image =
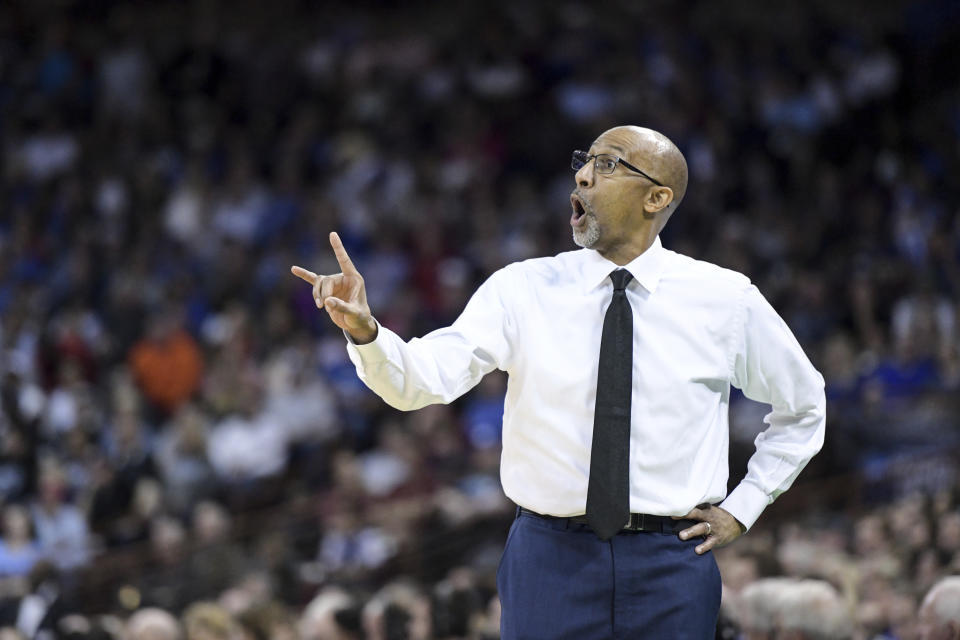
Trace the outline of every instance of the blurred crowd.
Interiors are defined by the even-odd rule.
[[[666,247],[747,273],[781,313],[828,382],[828,442],[793,490],[744,539],[718,554],[725,582],[723,637],[920,638],[923,597],[941,578],[960,572],[957,454],[960,437],[960,192],[960,89],[953,79],[960,46],[960,5],[944,0],[871,4],[814,1],[773,8],[762,2],[365,3],[42,0],[0,4],[0,494],[0,640],[40,637],[394,639],[497,638],[496,566],[513,507],[499,489],[498,470],[504,377],[495,373],[455,404],[402,415],[388,408],[358,381],[340,333],[313,305],[310,288],[288,274],[293,263],[324,274],[337,270],[326,235],[336,229],[366,280],[371,308],[380,321],[407,339],[451,322],[484,277],[509,262],[575,248],[569,236],[570,153],[616,123],[649,125],[676,140],[691,165],[690,191],[663,234]],[[735,395],[731,408],[732,484],[741,476],[766,409]],[[800,602],[823,608],[834,630],[799,628],[780,613]],[[960,610],[949,582],[930,614]]]

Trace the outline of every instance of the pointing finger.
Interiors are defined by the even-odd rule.
[[[292,274],[298,277],[311,284],[315,284],[318,277],[315,273],[297,266],[292,266],[291,269]]]
[[[358,271],[352,262],[336,232],[331,232],[329,238],[337,260],[344,274],[355,275],[359,275]]]

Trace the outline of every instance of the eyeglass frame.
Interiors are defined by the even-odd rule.
[[[593,159],[594,161],[594,170],[603,175],[607,175],[612,174],[618,164],[623,166],[643,176],[658,186],[666,186],[659,181],[650,176],[646,173],[619,157],[611,154],[595,154],[591,155],[584,151],[574,150],[572,153],[571,168],[577,171]],[[599,171],[596,165],[596,159],[602,156],[612,158],[615,162],[613,170],[606,173]]]

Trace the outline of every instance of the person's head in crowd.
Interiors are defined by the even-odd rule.
[[[371,597],[364,606],[362,612],[362,624],[367,640],[390,640],[401,638],[408,640],[427,640],[432,636],[430,599],[420,587],[407,580],[397,580],[386,585]]]
[[[745,586],[740,595],[738,614],[739,618],[738,622],[746,640],[775,640],[781,611],[781,603],[785,597],[786,590],[796,581],[788,578],[764,578]]]
[[[210,602],[198,602],[189,606],[182,615],[182,623],[185,630],[185,640],[232,640],[237,632],[238,628],[236,621],[228,611],[220,605]]]
[[[878,513],[872,513],[859,519],[854,525],[853,550],[857,555],[866,556],[888,551],[890,542],[887,533],[887,528],[883,518]]]
[[[184,559],[186,552],[187,535],[184,526],[177,520],[168,516],[161,516],[153,520],[150,525],[150,547],[154,558],[162,564],[171,565],[176,565]]]
[[[2,540],[5,546],[9,549],[16,549],[30,544],[32,538],[31,531],[31,522],[29,512],[24,506],[17,504],[10,504],[5,507],[3,511],[2,522]]]
[[[778,600],[778,640],[848,640],[853,635],[853,616],[846,602],[833,586],[823,580],[802,580],[785,586],[782,598]]]
[[[164,502],[164,487],[157,479],[147,476],[138,479],[134,486],[131,507],[132,513],[138,518],[144,521],[149,521],[161,514]]]
[[[156,608],[143,608],[132,614],[124,627],[123,640],[183,640],[182,630],[179,622],[172,614],[164,610]]]
[[[308,640],[305,636],[299,636],[296,617],[286,605],[274,600],[260,602],[250,607],[236,616],[238,624],[247,640]]]
[[[78,614],[69,614],[60,618],[56,623],[58,640],[115,640],[114,636],[98,621],[90,617]]]
[[[68,486],[66,477],[60,462],[52,458],[48,458],[42,464],[38,482],[39,504],[40,508],[50,514],[56,511],[67,501]]]
[[[436,585],[432,594],[431,604],[433,633],[439,640],[462,638],[468,637],[475,627],[479,626],[479,618],[482,613],[483,603],[479,593],[468,585],[458,585],[449,580],[445,580]]]
[[[937,526],[936,545],[940,552],[949,557],[960,551],[960,512],[952,511],[940,516],[937,521]]]
[[[229,588],[220,594],[217,602],[235,616],[261,604],[273,602],[275,587],[274,575],[267,569],[259,568],[246,573]]]
[[[213,544],[224,541],[228,537],[230,528],[230,517],[226,509],[218,503],[210,501],[202,501],[193,508],[192,525],[195,541],[199,544]]]
[[[960,640],[960,576],[948,576],[935,584],[928,592],[923,600],[919,613],[920,640]]]
[[[683,155],[672,141],[659,132],[636,126],[619,126],[603,132],[591,145],[588,151],[574,157],[576,188],[571,196],[573,233],[574,241],[580,246],[594,249],[615,262],[624,263],[639,254],[663,228],[684,197],[687,184],[687,166]]]
[[[909,583],[900,582],[901,590],[895,589],[886,595],[883,600],[888,623],[888,633],[897,638],[915,638],[917,634],[917,616],[919,605],[917,598],[913,596],[913,591]]]
[[[12,626],[0,627],[0,640],[28,640],[20,630]]]
[[[301,640],[356,640],[362,637],[361,629],[359,604],[354,597],[338,587],[327,587],[317,594],[303,611],[298,624],[299,636]]]

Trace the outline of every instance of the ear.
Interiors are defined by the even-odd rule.
[[[661,211],[667,207],[674,200],[674,192],[670,187],[664,186],[654,186],[648,191],[643,203],[644,211],[651,214]]]

